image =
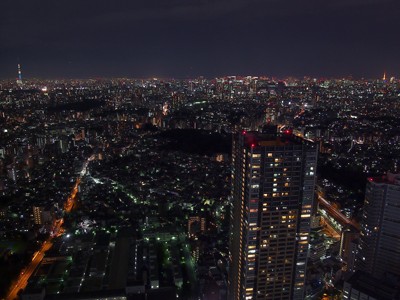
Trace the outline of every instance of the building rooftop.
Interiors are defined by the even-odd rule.
[[[400,174],[395,174],[388,172],[387,174],[380,177],[369,177],[368,180],[370,182],[378,183],[389,184],[400,185]]]
[[[262,146],[265,147],[282,147],[294,144],[299,145],[306,144],[311,145],[315,144],[311,141],[302,137],[295,135],[292,130],[288,129],[282,132],[278,132],[277,126],[269,125],[265,125],[261,131],[247,131],[243,130],[242,133],[245,143],[250,147]]]
[[[370,296],[377,298],[375,299],[386,300],[399,299],[400,293],[400,289],[398,286],[397,288],[389,284],[387,281],[380,280],[364,272],[358,271],[353,274],[347,282],[352,285],[352,289],[355,289]]]

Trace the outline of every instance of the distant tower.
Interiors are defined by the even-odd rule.
[[[384,72],[383,77],[383,81],[386,82],[386,72]]]
[[[18,64],[18,76],[17,83],[18,85],[22,85],[22,77],[21,66],[22,65]]]

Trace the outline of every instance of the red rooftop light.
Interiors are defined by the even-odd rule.
[[[248,134],[247,133],[246,130],[243,130],[242,133],[244,135]]]
[[[254,148],[255,146],[254,142],[253,144],[252,142],[251,147]]]
[[[288,129],[283,132],[286,134],[291,134],[292,132],[292,131]]]

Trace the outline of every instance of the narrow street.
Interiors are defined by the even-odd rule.
[[[11,300],[18,299],[18,292],[26,287],[29,279],[32,275],[42,260],[46,253],[53,245],[52,241],[55,236],[59,236],[59,233],[49,237],[42,245],[40,249],[34,255],[29,265],[22,270],[16,282],[12,283],[9,293],[5,300]],[[95,158],[93,154],[83,165],[82,169],[71,192],[64,205],[64,213],[70,213],[72,209],[76,202],[76,198],[78,191],[79,184],[81,183],[81,178],[86,174],[86,170],[89,163],[91,161]],[[55,221],[54,233],[58,233],[62,232],[63,219]]]

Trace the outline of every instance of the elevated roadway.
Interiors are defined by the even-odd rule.
[[[341,225],[344,226],[351,226],[358,230],[360,230],[360,225],[356,222],[348,218],[334,206],[327,200],[319,194],[318,195],[318,201],[320,208],[323,208],[327,213],[332,218]]]

